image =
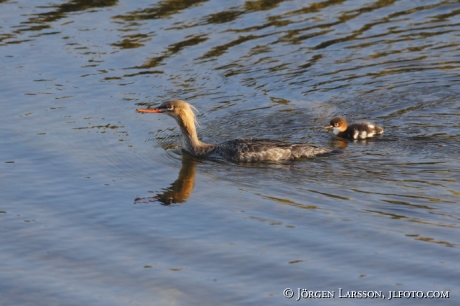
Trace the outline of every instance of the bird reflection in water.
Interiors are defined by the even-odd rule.
[[[188,154],[183,152],[182,155],[182,166],[177,179],[169,187],[164,189],[164,192],[151,197],[136,198],[134,202],[136,204],[145,204],[155,202],[159,202],[163,205],[168,205],[178,203],[185,203],[190,196],[194,186],[195,177],[196,173],[196,168],[197,160],[193,157]]]
[[[357,143],[363,145],[367,145],[378,141],[380,141],[375,138],[367,139],[345,139],[338,137],[339,138],[334,138],[329,141],[330,146],[338,149],[343,150],[347,147],[348,143]]]
[[[339,138],[334,138],[330,140],[330,145],[333,147],[338,148],[342,150],[346,148],[347,146],[347,141],[343,139]]]

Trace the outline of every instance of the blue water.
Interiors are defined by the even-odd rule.
[[[459,300],[460,141],[459,1],[195,1],[54,1],[0,1],[0,96],[2,108],[0,120],[0,305],[286,305],[310,303],[321,305],[389,304],[394,305],[457,305]],[[156,105],[170,99],[185,99],[198,108],[199,134],[204,141],[215,143],[240,137],[266,137],[343,149],[341,155],[290,162],[246,165],[195,159],[180,152],[181,134],[173,119],[159,114],[136,114],[135,108]],[[346,116],[350,121],[369,120],[385,127],[385,134],[377,139],[354,142],[335,138],[322,128],[336,115]],[[449,298],[390,298],[390,291],[407,291],[446,293]],[[338,297],[347,291],[378,291],[386,298],[368,299]],[[335,297],[297,300],[298,290],[334,292]],[[294,289],[293,299],[282,296],[285,288]]]

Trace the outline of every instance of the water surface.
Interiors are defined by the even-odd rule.
[[[0,305],[286,305],[308,303],[325,305],[369,303],[369,299],[338,298],[339,289],[382,291],[387,299],[373,299],[371,303],[399,305],[457,305],[460,297],[459,282],[460,123],[460,76],[460,2],[447,0],[355,1],[265,1],[45,1],[0,1],[1,114],[0,185]],[[180,152],[181,135],[176,123],[168,116],[137,114],[135,108],[156,105],[168,99],[185,99],[197,107],[201,139],[212,143],[240,137],[266,137],[343,149],[341,155],[278,163],[243,164],[195,159]],[[350,121],[371,120],[386,127],[383,137],[353,142],[334,138],[322,129],[336,115],[346,116]],[[335,298],[297,301],[283,297],[284,288],[335,291]],[[388,299],[388,292],[401,290],[449,292],[449,299]]]

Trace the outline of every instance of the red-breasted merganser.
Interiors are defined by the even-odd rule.
[[[267,139],[247,138],[237,139],[214,145],[201,142],[198,137],[196,129],[196,118],[193,111],[194,107],[182,100],[175,100],[168,102],[162,103],[159,107],[151,109],[137,109],[138,112],[145,113],[164,113],[174,118],[177,122],[181,130],[183,137],[183,150],[195,157],[222,158],[235,162],[252,162],[269,161],[290,160],[305,157],[312,157],[320,154],[329,153],[334,151],[328,148],[320,147],[307,144],[293,143]]]
[[[327,129],[332,129],[334,134],[335,135],[341,137],[353,139],[364,139],[373,137],[379,135],[383,133],[383,128],[373,123],[368,122],[356,123],[349,125],[348,124],[345,118],[341,117],[335,117],[330,121],[330,125],[325,127]]]

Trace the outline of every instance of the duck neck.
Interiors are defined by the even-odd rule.
[[[183,117],[178,117],[176,119],[180,127],[183,137],[183,148],[188,152],[196,156],[207,155],[205,154],[215,146],[205,143],[200,141],[197,134],[195,122],[194,118],[186,119],[184,121]]]

